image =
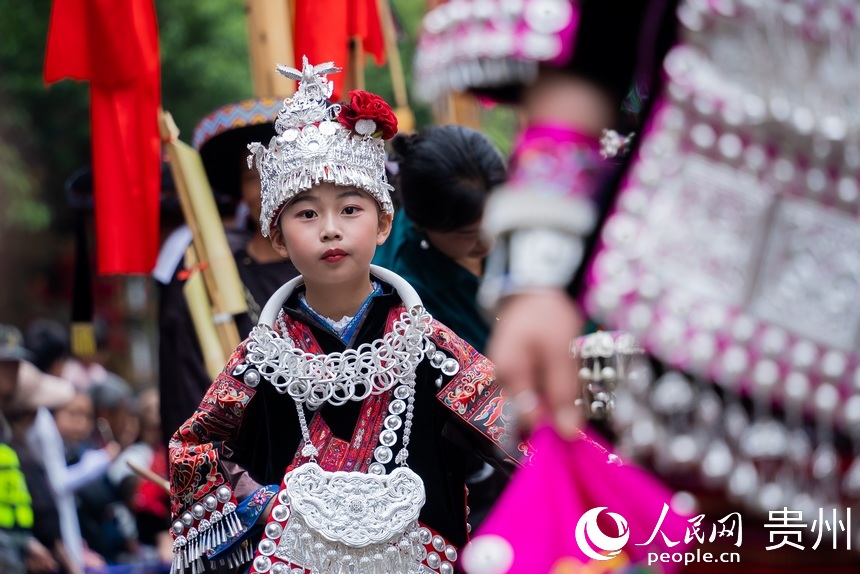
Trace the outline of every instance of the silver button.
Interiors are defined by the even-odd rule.
[[[441,370],[444,375],[448,376],[452,376],[456,375],[459,371],[460,367],[458,362],[454,358],[449,358],[444,361],[441,366]]]
[[[288,507],[284,505],[276,505],[272,511],[272,516],[276,521],[281,522],[286,521],[290,514],[290,511]]]
[[[443,362],[445,361],[446,357],[445,353],[440,351],[436,351],[430,358],[430,362],[432,367],[436,368],[440,368]]]
[[[277,522],[269,522],[265,528],[265,533],[268,538],[272,539],[276,539],[280,537],[283,532],[283,527]]]
[[[380,444],[390,447],[397,443],[397,435],[394,431],[390,430],[385,430],[380,433]]]
[[[275,551],[277,546],[271,539],[265,538],[259,542],[258,548],[261,555],[267,556],[271,556]]]
[[[255,569],[259,572],[263,573],[268,572],[271,567],[271,561],[268,557],[264,556],[258,556],[253,563]]]
[[[429,544],[432,540],[432,534],[430,530],[423,527],[419,529],[419,541],[423,544]]]
[[[374,454],[374,458],[382,464],[386,464],[391,461],[393,456],[392,452],[390,448],[386,446],[380,446],[375,449]]]
[[[427,556],[426,561],[429,566],[434,569],[438,569],[441,563],[441,560],[439,554],[435,552],[430,552]]]
[[[385,419],[384,424],[385,428],[394,431],[398,430],[402,425],[402,421],[400,417],[396,415],[390,415]]]
[[[244,376],[244,381],[247,386],[254,388],[259,384],[260,378],[259,373],[255,370],[248,370]]]
[[[229,487],[225,486],[220,486],[216,492],[216,496],[219,502],[224,503],[229,501],[232,493]]]
[[[572,10],[569,0],[537,0],[529,3],[525,6],[525,10],[523,16],[526,23],[531,29],[543,34],[552,34],[562,31],[570,22]]]

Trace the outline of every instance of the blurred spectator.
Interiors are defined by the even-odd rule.
[[[63,378],[72,382],[79,391],[88,391],[90,387],[97,383],[105,380],[108,376],[108,372],[99,362],[93,362],[85,363],[73,357],[66,360],[60,375]]]
[[[88,393],[78,390],[71,401],[54,412],[56,426],[62,439],[67,467],[66,486],[69,492],[78,490],[81,486],[89,484],[104,475],[110,463],[119,452],[120,447],[114,440],[99,450],[93,446],[93,435],[95,428],[92,401]],[[100,555],[89,549],[84,541],[83,546],[83,562],[85,567],[94,568],[104,566],[104,560]],[[75,524],[80,537],[80,525],[75,507]],[[76,499],[72,498],[74,504]]]
[[[45,445],[38,441],[32,445],[30,439],[39,408],[56,408],[71,400],[74,392],[71,384],[56,377],[43,373],[30,363],[21,361],[19,366],[16,389],[11,403],[6,410],[6,417],[12,430],[11,445],[18,455],[31,497],[33,513],[33,535],[44,548],[48,549],[55,564],[51,564],[42,551],[33,545],[34,560],[27,564],[30,571],[53,572],[59,568],[60,572],[71,574],[79,574],[83,572],[81,564],[73,558],[64,542],[59,510],[45,464],[45,453],[42,449]]]
[[[390,238],[377,250],[374,262],[399,274],[414,287],[432,316],[451,328],[482,353],[489,334],[489,326],[479,309],[476,298],[485,257],[492,246],[481,230],[484,206],[491,190],[506,180],[506,166],[502,155],[483,134],[467,127],[447,125],[428,129],[421,133],[407,136],[399,135],[391,142],[398,167],[394,182],[402,209],[395,218]]]
[[[110,467],[105,475],[89,483],[78,492],[79,515],[82,533],[90,548],[103,556],[108,563],[117,563],[137,554],[137,529],[129,506],[134,487],[122,484],[122,477],[116,481],[113,476],[119,473],[116,469],[126,466],[121,453]],[[93,443],[102,447],[116,440],[123,449],[132,444],[137,437],[138,427],[132,390],[125,381],[115,374],[109,373],[103,381],[95,383],[88,391],[92,402],[97,432],[93,436]]]
[[[19,361],[29,355],[22,345],[22,338],[19,331],[13,326],[0,324],[0,572],[11,574],[25,574],[25,560],[28,556],[28,542],[33,524],[33,517],[30,497],[24,476],[21,471],[17,454],[11,447],[11,429],[5,417],[15,392],[19,368]],[[48,554],[47,564],[54,560]]]
[[[169,493],[164,487],[167,480],[167,451],[161,440],[161,427],[159,411],[159,392],[157,388],[147,388],[138,395],[138,411],[141,429],[139,442],[126,452],[137,446],[138,459],[134,461],[141,468],[148,469],[153,477],[163,478],[160,483],[144,479],[138,481],[133,503],[141,545],[160,563],[170,563],[172,556],[172,539],[169,534],[170,521],[169,504]]]
[[[80,457],[79,449],[89,448],[91,445],[92,435],[95,430],[93,404],[89,394],[78,390],[70,402],[55,411],[54,415],[56,424],[62,438],[67,451],[67,457],[72,456]]]
[[[48,319],[36,319],[27,327],[24,340],[25,347],[32,353],[32,363],[41,371],[56,376],[61,376],[65,362],[71,356],[68,329],[56,321]]]
[[[134,443],[138,435],[139,427],[136,415],[133,391],[126,381],[117,375],[108,371],[103,379],[94,383],[89,390],[93,405],[97,431],[103,441],[116,440],[123,449]]]
[[[129,465],[130,463],[139,468],[149,468],[152,463],[154,450],[153,445],[161,438],[153,434],[159,432],[157,409],[158,405],[157,396],[153,397],[152,393],[157,393],[157,389],[148,389],[140,395],[143,400],[134,402],[134,409],[129,420],[134,419],[136,434],[135,439],[132,443],[124,447],[121,453],[111,466],[108,472],[109,481],[117,490],[122,500],[131,508],[138,485],[139,478]],[[149,441],[144,440],[143,433]]]
[[[82,539],[74,493],[84,485],[104,475],[111,461],[118,454],[120,447],[115,441],[100,449],[87,448],[76,452],[73,459],[67,451],[70,444],[82,448],[92,434],[92,404],[88,394],[74,393],[61,405],[58,399],[44,399],[40,393],[37,399],[39,406],[35,421],[28,434],[28,443],[34,453],[38,453],[42,464],[46,471],[59,513],[63,539],[73,562],[80,568],[103,565],[103,559],[85,546]],[[23,369],[33,369],[30,365],[24,363]],[[66,382],[67,387],[71,388],[71,383]]]

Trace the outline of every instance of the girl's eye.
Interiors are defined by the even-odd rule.
[[[347,215],[351,215],[356,214],[359,212],[359,208],[355,206],[348,206],[344,208],[343,213]]]
[[[316,215],[314,211],[310,210],[304,210],[306,211],[299,212],[297,215],[298,218],[310,219],[314,217]]]

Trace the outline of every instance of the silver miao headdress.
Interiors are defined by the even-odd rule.
[[[341,71],[330,62],[314,66],[304,56],[302,71],[284,66],[277,66],[281,74],[298,82],[297,92],[285,101],[275,124],[277,134],[269,143],[268,149],[261,143],[249,144],[249,168],[255,163],[261,178],[262,209],[260,222],[263,235],[267,236],[275,223],[282,207],[299,194],[322,182],[354,187],[367,192],[378,202],[383,212],[391,214],[393,210],[390,193],[393,188],[389,185],[385,172],[385,151],[377,122],[370,117],[360,117],[353,123],[339,118],[349,105],[329,103],[334,84],[327,80],[327,75]],[[376,96],[364,93],[378,101],[383,101]]]

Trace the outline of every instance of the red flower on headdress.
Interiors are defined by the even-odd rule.
[[[381,137],[384,141],[391,138],[398,132],[398,124],[397,119],[390,105],[381,97],[375,94],[360,90],[354,90],[350,92],[350,103],[343,103],[337,120],[349,129],[365,135],[364,129],[367,123],[360,120],[370,120],[374,122],[375,128],[371,134],[375,137]]]

